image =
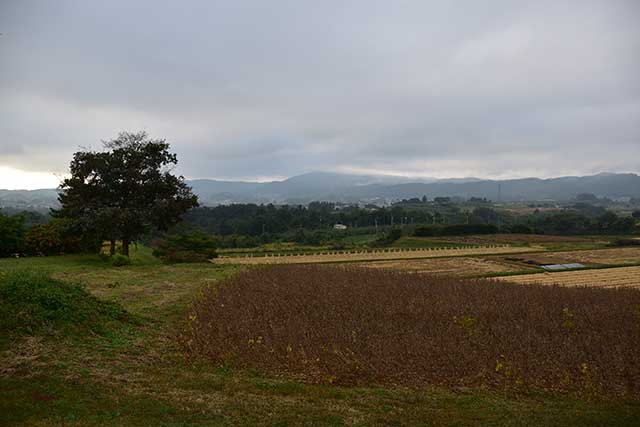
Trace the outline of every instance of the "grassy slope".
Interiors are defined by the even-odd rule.
[[[469,389],[455,392],[428,388],[417,390],[402,388],[346,388],[327,385],[305,385],[291,380],[267,378],[253,372],[237,371],[195,363],[187,364],[171,339],[189,302],[203,284],[233,273],[231,268],[204,264],[167,266],[159,264],[141,247],[132,266],[113,268],[93,257],[74,256],[12,260],[0,260],[0,271],[17,268],[42,269],[61,279],[83,282],[91,292],[105,299],[117,301],[142,320],[136,325],[123,325],[103,336],[61,336],[9,337],[10,342],[0,350],[0,425],[63,426],[139,426],[264,425],[540,425],[636,425],[640,420],[640,402],[617,402],[535,393],[520,395]]]

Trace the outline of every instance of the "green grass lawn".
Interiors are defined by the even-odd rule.
[[[113,323],[104,334],[80,334],[49,330],[34,336],[9,334],[0,340],[0,426],[140,426],[311,425],[315,426],[428,425],[565,426],[640,425],[640,401],[619,401],[590,396],[558,395],[536,391],[522,393],[473,389],[448,390],[429,387],[415,389],[400,387],[341,387],[330,385],[309,385],[291,379],[266,377],[257,372],[213,366],[198,360],[188,360],[174,341],[188,305],[202,287],[235,273],[236,267],[201,264],[162,265],[150,255],[149,250],[141,247],[133,253],[133,265],[116,268],[94,256],[70,256],[0,260],[0,273],[20,269],[44,271],[60,280],[81,283],[94,296],[120,304],[135,318],[135,322]]]

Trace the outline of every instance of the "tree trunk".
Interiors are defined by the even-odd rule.
[[[115,255],[116,251],[116,241],[115,239],[111,239],[110,242],[110,254],[111,256]]]
[[[123,238],[122,243],[122,254],[128,257],[129,255],[129,243],[130,243],[128,238]]]

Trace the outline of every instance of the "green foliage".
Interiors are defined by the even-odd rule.
[[[0,210],[0,257],[5,257],[21,251],[24,238],[24,216],[20,215],[16,216],[10,216],[4,215]]]
[[[640,246],[640,239],[637,239],[627,238],[625,239],[618,239],[610,243],[611,246]]]
[[[116,254],[111,257],[111,262],[112,266],[117,267],[125,266],[131,264],[131,261],[129,257],[121,254]]]
[[[378,239],[372,243],[372,246],[387,246],[392,244],[402,237],[402,231],[398,228],[393,227],[384,236]]]
[[[26,234],[25,239],[25,250],[28,254],[35,255],[57,255],[65,253],[76,253],[81,251],[81,239],[77,237],[65,232],[64,224],[64,220],[59,219],[55,219],[47,224],[37,225],[33,226]]]
[[[153,242],[154,249],[153,254],[164,262],[169,263],[192,262],[207,262],[209,259],[217,257],[216,249],[218,245],[217,240],[201,232],[188,233],[169,235],[162,239]]]
[[[455,224],[443,226],[437,225],[417,227],[414,232],[414,236],[419,237],[446,236],[477,234],[497,234],[500,230],[495,225],[489,224]]]
[[[459,317],[455,315],[453,318],[454,322],[460,326],[465,332],[468,336],[472,336],[476,334],[477,330],[478,320],[477,318],[470,315],[464,315]]]
[[[530,225],[536,233],[541,234],[575,235],[586,234],[619,234],[632,233],[635,228],[635,222],[633,218],[629,217],[621,217],[610,211],[594,218],[582,215],[575,211],[564,211],[535,217],[530,220]]]
[[[387,207],[339,207],[330,203],[311,202],[307,207],[299,205],[276,205],[237,204],[195,208],[186,213],[182,227],[186,229],[197,229],[218,236],[220,248],[249,247],[276,241],[291,241],[304,245],[332,245],[341,242],[343,238],[335,234],[331,228],[336,223],[348,225],[348,229],[342,235],[352,235],[362,232],[369,234],[385,231],[395,226],[401,228],[405,234],[411,234],[414,227],[421,230],[415,235],[420,237],[477,234],[507,233],[575,235],[582,234],[626,234],[638,230],[633,217],[623,217],[585,203],[575,203],[565,210],[546,213],[542,211],[514,213],[509,210],[491,207],[486,200],[474,199],[472,205],[451,201],[419,202],[409,199],[406,204],[398,204]]]
[[[25,229],[28,229],[35,225],[45,224],[49,222],[51,218],[48,213],[44,213],[39,211],[31,210],[24,209],[10,206],[5,206],[1,208],[1,209],[4,214],[8,216],[20,216],[24,217],[24,225]]]
[[[471,214],[474,220],[480,223],[494,224],[498,223],[501,219],[500,215],[495,209],[485,206],[475,207]]]
[[[531,234],[535,231],[529,226],[524,224],[514,224],[510,226],[509,225],[508,229],[510,233],[523,234]]]
[[[199,207],[191,210],[185,214],[185,222],[191,227],[202,229],[207,233],[224,236],[233,235],[240,235],[256,237],[267,235],[275,238],[286,234],[295,235],[302,229],[306,232],[312,230],[331,234],[333,225],[337,223],[348,225],[348,232],[366,227],[388,227],[394,225],[417,223],[432,219],[433,215],[428,212],[397,206],[377,208],[361,208],[354,206],[346,207],[336,210],[334,204],[323,202],[312,202],[309,206],[293,205],[276,206],[271,204],[266,205],[244,204],[221,205],[214,207]],[[452,212],[450,217],[456,213],[454,207],[447,206],[438,208]],[[308,244],[307,240],[299,242]],[[298,235],[302,240],[302,235]]]
[[[114,303],[101,301],[84,290],[81,286],[60,281],[51,278],[41,273],[21,271],[12,273],[0,278],[0,330],[4,333],[37,333],[46,327],[71,331],[84,329],[99,333],[104,332],[105,322],[126,319],[126,313],[120,306]]]
[[[59,231],[56,227],[49,224],[37,225],[31,228],[27,233],[25,237],[25,250],[30,254],[35,255],[39,254],[48,255],[57,255],[63,252],[62,246],[63,246],[61,237]]]
[[[83,151],[75,153],[70,166],[71,177],[63,181],[59,198],[62,208],[54,214],[59,217],[72,219],[82,234],[95,235],[98,240],[121,240],[123,244],[123,254],[128,255],[130,242],[153,230],[165,231],[171,226],[176,224],[187,210],[197,205],[197,198],[186,184],[183,177],[171,174],[171,168],[177,164],[177,156],[169,151],[169,145],[165,140],[149,138],[145,132],[133,133],[123,132],[114,140],[105,143],[106,152]]]

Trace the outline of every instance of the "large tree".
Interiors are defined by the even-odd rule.
[[[163,139],[152,139],[144,132],[133,133],[123,132],[115,139],[104,143],[104,151],[84,151],[76,152],[70,165],[71,176],[61,183],[59,199],[61,207],[54,215],[72,219],[77,231],[98,239],[111,241],[111,253],[115,251],[115,240],[122,240],[122,253],[128,255],[130,242],[155,229],[165,230],[179,221],[186,211],[198,205],[197,198],[186,184],[182,176],[176,176],[171,172],[177,163],[177,156],[169,151],[170,145]]]

